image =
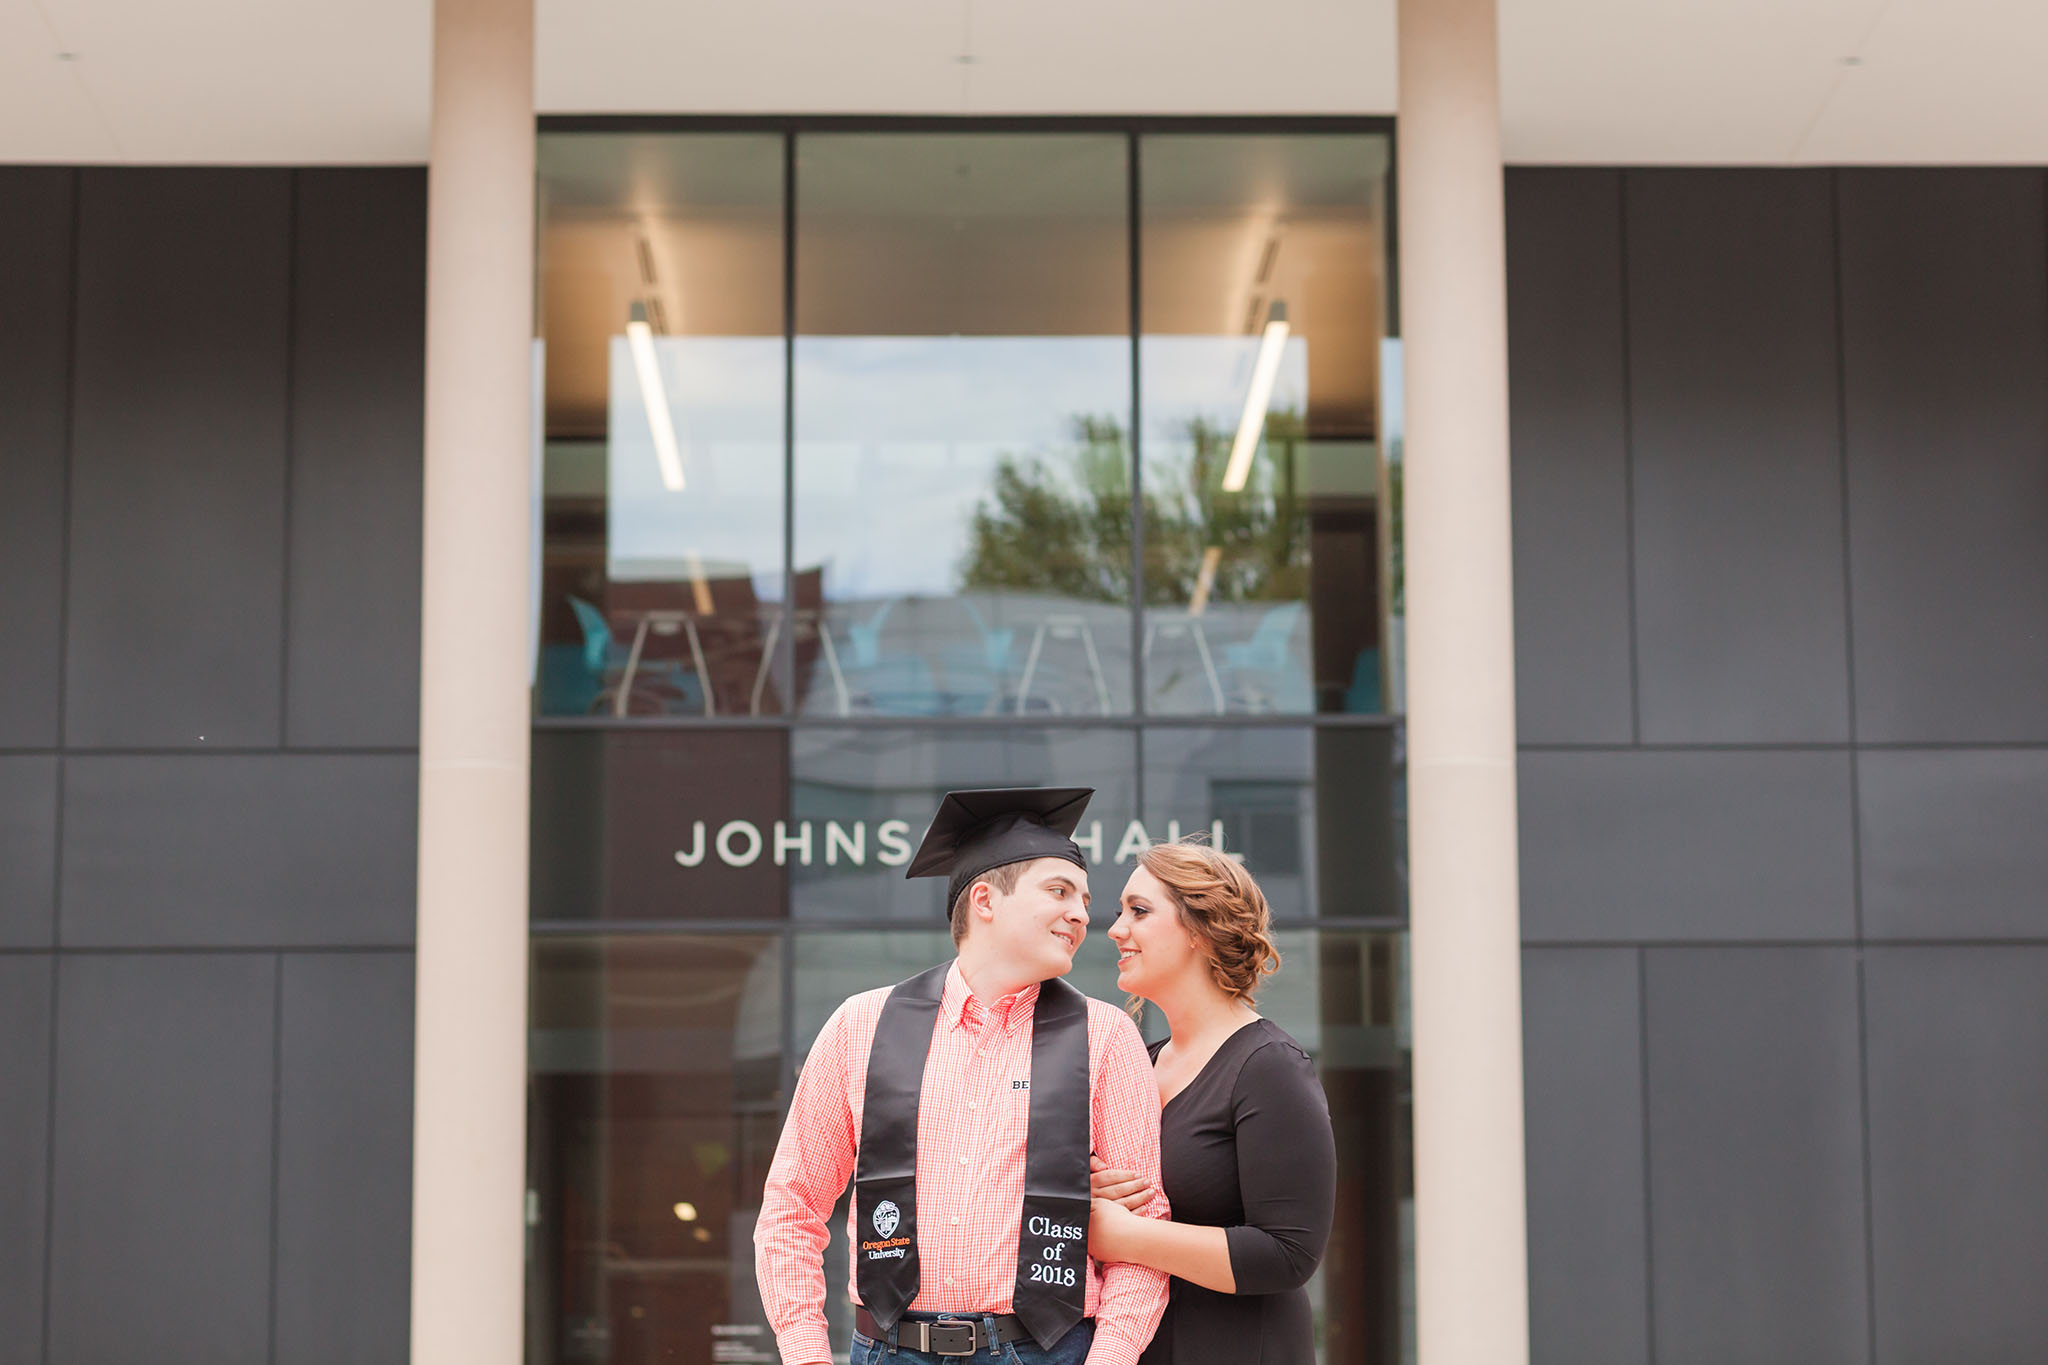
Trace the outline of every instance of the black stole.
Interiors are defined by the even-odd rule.
[[[1051,1348],[1083,1314],[1086,1288],[1091,1116],[1086,996],[1061,979],[1043,981],[1034,1008],[1025,1183],[1013,1310],[1041,1347]],[[915,1180],[918,1118],[924,1074],[950,963],[942,964],[896,986],[884,1005],[870,1050],[854,1192],[856,1283],[861,1301],[884,1331],[892,1330],[919,1291]]]

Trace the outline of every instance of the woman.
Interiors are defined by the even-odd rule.
[[[1170,1303],[1141,1365],[1304,1365],[1314,1359],[1313,1313],[1304,1286],[1319,1263],[1331,1225],[1335,1177],[1334,1145],[1327,1102],[1311,1060],[1288,1034],[1252,1008],[1259,979],[1279,966],[1265,898],[1241,864],[1212,848],[1184,842],[1153,846],[1141,854],[1108,935],[1119,951],[1119,987],[1161,1009],[1172,1036],[1152,1051],[1162,1099],[1162,1180],[1175,1221],[1155,1221],[1132,1213],[1151,1193],[1135,1176],[1096,1165],[1089,1254],[1098,1260],[1140,1263],[1172,1274]]]

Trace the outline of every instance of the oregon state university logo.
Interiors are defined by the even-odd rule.
[[[895,1202],[886,1199],[879,1202],[871,1212],[871,1223],[878,1239],[860,1243],[860,1248],[867,1260],[905,1259],[910,1241],[908,1237],[894,1236],[900,1225],[901,1219],[900,1209]]]

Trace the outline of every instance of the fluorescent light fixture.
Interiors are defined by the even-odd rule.
[[[715,603],[701,557],[696,551],[688,551],[685,557],[693,594],[693,601],[697,614],[708,617],[715,614]]]
[[[1253,456],[1260,441],[1284,349],[1290,330],[1283,303],[1275,302],[1271,307],[1262,337],[1242,415],[1221,484],[1222,491],[1239,492],[1245,489]]]
[[[626,330],[637,378],[650,426],[664,486],[670,491],[683,491],[685,481],[672,418],[659,370],[652,332],[642,305],[635,303]]]
[[[1204,612],[1213,587],[1215,576],[1220,562],[1221,546],[1210,546],[1205,549],[1198,571],[1198,576],[1192,592],[1188,612],[1191,617],[1199,617]]]

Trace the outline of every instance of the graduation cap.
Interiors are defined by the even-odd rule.
[[[945,908],[949,915],[961,892],[979,876],[1002,865],[1056,856],[1086,868],[1080,850],[1071,838],[1094,791],[1090,788],[1012,788],[948,792],[906,872],[906,877],[948,876],[949,880]]]

